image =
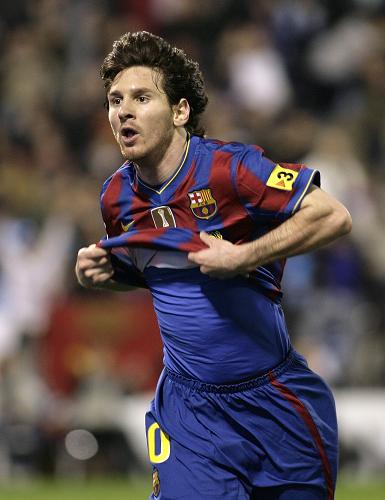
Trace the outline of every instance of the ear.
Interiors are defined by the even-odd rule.
[[[185,98],[181,98],[183,99],[180,99],[179,103],[172,106],[173,114],[173,121],[175,126],[177,127],[184,126],[188,121],[190,113],[190,107],[188,102]]]

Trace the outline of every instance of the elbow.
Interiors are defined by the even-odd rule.
[[[333,215],[333,225],[334,230],[336,238],[337,237],[343,236],[351,232],[352,228],[352,218],[348,210],[342,205],[340,205],[334,210]]]
[[[347,234],[351,232],[352,230],[353,224],[351,215],[347,209],[345,209],[345,219],[344,230],[344,234]]]

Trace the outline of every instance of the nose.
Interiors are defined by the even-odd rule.
[[[118,115],[121,122],[123,122],[127,120],[127,119],[131,119],[135,117],[135,115],[133,105],[126,101],[122,101],[118,111]]]

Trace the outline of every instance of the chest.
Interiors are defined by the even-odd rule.
[[[109,237],[117,236],[134,229],[139,231],[156,228],[181,228],[188,229],[194,232],[206,231],[214,236],[236,242],[244,241],[252,230],[254,224],[238,196],[237,191],[230,177],[230,169],[225,166],[220,169],[211,169],[215,174],[205,175],[206,170],[202,168],[191,168],[188,174],[180,180],[176,179],[173,183],[158,190],[139,184],[131,184],[128,178],[121,178],[119,186],[110,185],[103,198],[103,214]]]

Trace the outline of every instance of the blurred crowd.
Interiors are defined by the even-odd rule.
[[[147,332],[138,325],[148,315],[151,305],[145,291],[112,298],[108,293],[82,291],[76,283],[73,270],[77,249],[100,239],[104,232],[99,209],[99,193],[103,180],[123,162],[114,142],[103,104],[105,96],[98,69],[113,43],[123,32],[145,29],[165,37],[200,62],[209,94],[209,105],[204,118],[207,136],[262,145],[267,156],[276,161],[305,163],[321,172],[322,186],[346,205],[352,214],[354,227],[350,236],[320,251],[291,259],[286,268],[284,306],[293,343],[308,359],[311,366],[335,387],[378,386],[383,383],[385,372],[385,6],[383,0],[13,0],[0,3],[0,232],[0,426],[33,421],[45,440],[46,452],[52,450],[53,437],[88,405],[106,422],[103,410],[124,395],[152,389],[161,365],[161,350],[154,321],[150,321]],[[136,331],[152,336],[156,351],[134,339]],[[130,312],[119,320],[127,332],[113,336],[120,308]],[[124,334],[133,339],[126,356],[119,361]],[[24,456],[16,446],[15,456]],[[0,477],[2,446],[0,433]]]

